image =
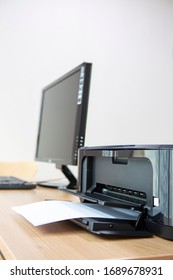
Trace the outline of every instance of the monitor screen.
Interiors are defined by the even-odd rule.
[[[36,160],[55,163],[57,167],[62,168],[68,165],[77,165],[78,149],[84,145],[87,116],[91,71],[92,65],[91,63],[83,63],[44,88],[42,92],[42,97],[40,117],[36,151]]]

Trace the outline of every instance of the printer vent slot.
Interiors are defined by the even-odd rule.
[[[113,198],[129,202],[136,203],[137,203],[143,206],[146,204],[146,199],[147,197],[145,192],[129,189],[127,188],[110,185],[108,185],[100,183],[96,183],[96,186],[94,190],[92,191],[95,193],[99,193],[106,196],[110,197],[112,200]]]

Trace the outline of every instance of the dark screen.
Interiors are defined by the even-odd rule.
[[[86,118],[81,119],[82,117],[82,107],[84,96],[84,94],[88,94],[84,88],[86,83],[85,78],[85,67],[81,65],[81,67],[76,68],[55,82],[43,89],[42,102],[40,120],[38,139],[37,146],[36,158],[45,161],[54,162],[58,164],[73,164],[76,156],[74,153],[76,153],[75,149],[78,148],[78,143],[76,144],[80,138],[84,140],[84,135],[82,135],[80,131],[81,121],[83,121],[82,127],[85,128],[85,124]],[[87,108],[87,101],[85,105]],[[83,146],[83,140],[82,142],[81,146]],[[86,107],[85,112],[86,114]]]

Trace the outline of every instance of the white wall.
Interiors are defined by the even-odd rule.
[[[173,1],[169,0],[38,0],[0,0],[0,121],[1,136],[0,141],[0,160],[30,160],[34,159],[42,87],[46,85],[84,61],[93,63],[92,79],[86,140],[86,145],[156,143],[173,143],[173,104],[172,100],[173,86]]]

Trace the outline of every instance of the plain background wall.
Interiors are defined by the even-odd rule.
[[[173,143],[173,100],[172,96],[173,92],[173,1],[168,0],[37,0],[0,0],[0,115],[0,160],[34,160],[41,98],[41,89],[48,84],[75,67],[84,61],[93,63],[92,80],[91,86],[86,139],[86,145],[132,144],[147,143]]]

